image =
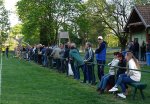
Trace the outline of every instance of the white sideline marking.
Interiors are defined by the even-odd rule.
[[[1,58],[0,61],[1,59],[0,68],[0,99],[1,97],[1,90],[2,86],[1,88],[2,79],[1,77],[2,77],[1,73],[2,75],[2,52],[1,54]]]

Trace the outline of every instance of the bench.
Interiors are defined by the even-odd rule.
[[[136,83],[130,83],[129,85],[133,87],[134,87],[133,98],[134,99],[135,99],[135,95],[137,91],[137,89],[139,89],[141,96],[143,100],[145,99],[143,91],[147,86],[147,84],[139,82],[134,82]]]

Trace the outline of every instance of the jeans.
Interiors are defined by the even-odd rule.
[[[79,67],[75,65],[74,68],[75,68],[74,73],[74,78],[78,80],[80,79],[80,76]]]
[[[75,79],[79,80],[80,78],[80,73],[79,69],[81,68],[84,76],[83,82],[86,82],[87,78],[85,65],[80,65],[82,66],[75,66]]]
[[[101,79],[104,75],[104,70],[105,60],[97,60],[97,64],[98,64],[100,65],[97,65],[98,71],[98,77],[101,82]]]
[[[74,79],[76,79],[76,67],[78,66],[75,66],[73,61],[70,61],[71,67],[74,75]],[[68,68],[69,69],[68,67],[67,72],[68,72]],[[69,62],[68,61],[68,63],[69,63]],[[68,66],[68,65],[67,64],[67,66]],[[67,73],[67,74],[68,74],[68,73]]]
[[[87,77],[88,82],[94,84],[96,80],[95,77],[94,69],[94,65],[92,64],[90,65],[89,63],[87,66],[86,64]]]
[[[118,87],[120,85],[123,93],[127,92],[126,91],[126,84],[132,83],[137,81],[132,80],[129,75],[128,77],[126,74],[122,74],[120,75],[119,75],[118,79],[115,85],[116,86]]]
[[[98,88],[103,89],[103,91],[106,87],[108,81],[111,75],[109,74],[107,74],[103,76],[100,83],[99,82]]]

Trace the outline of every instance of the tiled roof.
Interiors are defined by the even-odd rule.
[[[141,19],[142,17],[145,22],[145,25],[148,25],[146,26],[150,25],[150,5],[145,5],[141,6],[136,6],[135,9],[137,9],[139,13],[140,16],[141,14]]]

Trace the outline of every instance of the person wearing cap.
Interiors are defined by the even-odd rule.
[[[98,77],[101,82],[101,78],[104,76],[104,67],[106,60],[106,49],[107,45],[106,47],[106,42],[104,41],[102,36],[98,36],[98,40],[99,46],[95,51],[97,63],[98,65],[97,64],[98,70]]]

